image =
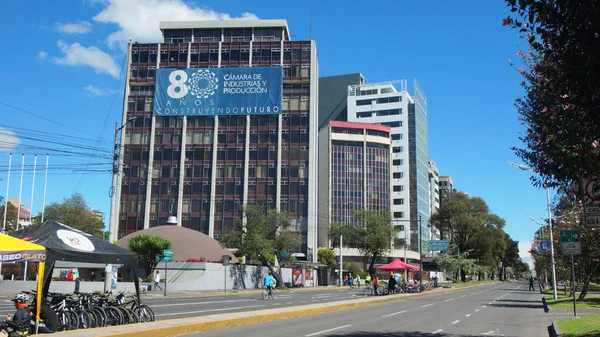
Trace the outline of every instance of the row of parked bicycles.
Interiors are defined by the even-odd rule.
[[[428,283],[423,283],[421,287],[417,284],[396,284],[393,292],[394,294],[409,293],[419,293],[423,291],[431,290],[434,287]],[[390,294],[390,288],[386,281],[380,281],[376,288],[371,285],[367,285],[363,291],[365,296],[378,295],[386,295]]]
[[[58,324],[58,331],[82,329],[122,325],[136,323],[150,322],[155,321],[155,316],[153,310],[148,306],[141,303],[136,295],[126,295],[123,291],[114,296],[111,291],[103,293],[89,293],[75,292],[72,294],[52,293],[48,293],[45,299],[47,304],[54,310],[57,316]],[[32,303],[35,303],[36,291],[27,292],[22,292],[28,294],[34,297]]]

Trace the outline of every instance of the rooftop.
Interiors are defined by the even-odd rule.
[[[195,21],[164,21],[159,23],[159,27],[161,31],[167,30],[186,29],[205,29],[228,28],[284,28],[286,37],[289,41],[290,35],[287,20],[283,19],[269,19],[267,20],[217,20]]]

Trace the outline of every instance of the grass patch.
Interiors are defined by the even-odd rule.
[[[469,281],[465,282],[459,281],[452,283],[442,285],[445,287],[454,288],[458,288],[463,287],[476,285],[486,283],[490,283],[493,281],[480,281],[472,280],[474,281]]]
[[[596,284],[590,283],[588,291],[591,291],[600,292],[600,284]]]
[[[600,336],[600,315],[594,315],[592,316],[585,316],[578,318],[573,318],[558,320],[557,323],[564,337],[575,337],[573,336],[587,337]]]
[[[573,307],[573,303],[572,299],[569,295],[565,295],[561,292],[557,292],[557,298],[556,302],[553,298],[552,289],[544,290],[543,294],[546,298],[547,302],[551,308],[562,309],[569,309]],[[583,301],[577,300],[576,302],[577,308],[600,309],[600,295],[588,294]],[[578,292],[575,297],[579,296]]]

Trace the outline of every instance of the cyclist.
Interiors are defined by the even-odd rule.
[[[16,295],[14,299],[12,299],[17,310],[15,314],[12,316],[9,314],[6,315],[4,322],[0,322],[0,332],[6,330],[7,332],[12,331],[24,332],[29,330],[31,320],[30,313],[27,302],[29,301],[29,295],[21,293],[21,294]]]
[[[269,296],[272,296],[272,287],[277,283],[272,275],[272,272],[268,272],[270,273],[264,277],[263,283],[266,288],[268,292]]]
[[[372,280],[370,273],[367,273],[366,277],[365,275],[365,284],[367,287],[371,285],[371,278]]]

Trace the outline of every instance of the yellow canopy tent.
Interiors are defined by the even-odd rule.
[[[36,327],[36,333],[40,318],[40,314],[42,295],[42,288],[44,276],[44,271],[46,256],[46,250],[43,246],[29,242],[3,234],[0,234],[0,262],[22,262],[26,261],[33,262],[39,262],[39,265],[37,269],[37,284],[36,309],[35,317]]]

